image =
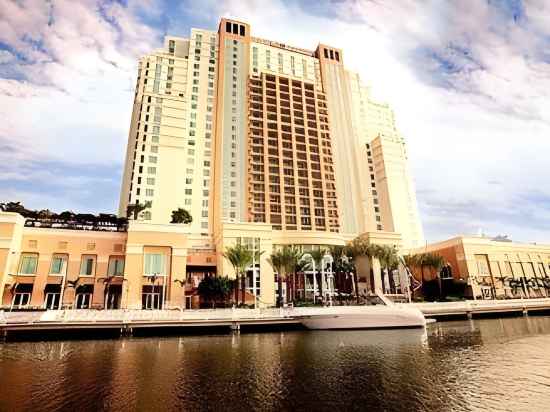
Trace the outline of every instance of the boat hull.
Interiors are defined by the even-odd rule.
[[[410,307],[402,307],[394,306],[390,307],[380,306],[366,306],[349,310],[334,308],[328,308],[324,314],[321,309],[316,313],[312,313],[304,316],[301,322],[306,328],[311,329],[323,330],[332,329],[375,329],[398,328],[422,328],[426,326],[426,319],[418,309]]]

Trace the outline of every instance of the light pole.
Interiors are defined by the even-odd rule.
[[[312,267],[313,271],[313,301],[315,305],[316,299],[317,288],[316,277],[316,270],[315,261],[312,256],[308,253],[304,253],[306,254],[303,254],[300,260],[303,260],[307,258],[311,260]],[[306,273],[304,270],[304,297],[305,299],[306,287]]]

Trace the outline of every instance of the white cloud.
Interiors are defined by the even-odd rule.
[[[312,16],[310,10],[280,1],[262,2],[231,0],[204,4],[204,13],[227,16],[250,22],[253,36],[264,37],[311,49],[320,42],[343,48],[346,66],[360,73],[364,80],[372,85],[375,95],[388,101],[395,110],[398,124],[408,143],[426,235],[430,241],[452,236],[459,232],[475,232],[479,228],[491,233],[507,233],[520,240],[550,241],[547,227],[542,224],[549,216],[548,206],[529,197],[536,193],[550,200],[550,184],[546,154],[550,152],[550,66],[539,58],[541,35],[550,35],[550,13],[544,2],[539,0],[536,11],[531,8],[535,2],[527,2],[525,19],[536,14],[536,23],[526,20],[517,23],[503,11],[476,0],[456,2],[375,1],[321,2]],[[457,70],[445,72],[438,61],[419,54],[421,50],[430,51],[453,64]],[[461,55],[461,48],[469,53]]]
[[[395,110],[399,128],[407,140],[426,234],[430,241],[451,236],[459,232],[475,232],[479,226],[487,232],[511,234],[514,239],[550,241],[547,225],[550,188],[547,159],[550,148],[550,42],[550,6],[546,0],[525,0],[523,10],[510,9],[513,2],[445,1],[362,1],[293,3],[285,1],[207,0],[182,4],[180,12],[209,24],[214,31],[221,15],[250,22],[253,35],[311,49],[320,42],[343,48],[346,67],[359,72],[377,97],[387,100]],[[75,163],[120,164],[124,154],[133,96],[132,91],[138,56],[158,46],[161,33],[142,23],[135,15],[144,12],[157,19],[176,10],[163,10],[155,0],[130,2],[128,7],[97,1],[57,1],[52,4],[38,0],[18,2],[0,0],[0,40],[26,59],[13,66],[10,79],[0,79],[0,121],[0,135],[19,148],[18,156],[55,158]],[[187,22],[172,18],[170,31],[187,33]]]
[[[74,162],[120,163],[124,155],[130,116],[138,58],[158,45],[160,37],[156,31],[139,21],[133,13],[140,5],[135,3],[130,9],[117,4],[91,0],[78,2],[64,0],[48,3],[40,0],[16,2],[0,0],[0,42],[9,45],[19,56],[18,62],[10,64],[11,78],[0,79],[0,117],[9,120],[0,126],[0,135],[18,145],[25,147],[43,158],[68,159]]]

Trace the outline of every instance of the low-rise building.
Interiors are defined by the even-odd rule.
[[[543,297],[550,296],[550,245],[544,245],[533,243],[522,243],[505,240],[497,240],[485,237],[473,237],[459,236],[444,241],[430,244],[425,247],[411,250],[411,254],[420,253],[434,253],[443,257],[445,264],[450,270],[442,271],[443,277],[451,277],[455,280],[463,280],[467,281],[466,295],[477,299],[484,298]]]

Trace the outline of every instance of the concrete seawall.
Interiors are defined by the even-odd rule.
[[[239,331],[241,327],[248,328],[269,327],[276,330],[292,327],[299,327],[306,312],[309,317],[316,308],[294,308],[282,309],[270,308],[268,309],[245,309],[165,310],[161,311],[139,310],[54,310],[42,311],[0,312],[0,337],[6,339],[15,335],[24,337],[31,334],[40,337],[40,333],[55,332],[77,333],[81,331],[109,331],[112,335],[131,336],[138,330],[148,330],[177,329],[189,332],[212,329]],[[427,318],[445,319],[452,318],[468,318],[488,316],[495,317],[513,315],[544,314],[550,313],[550,299],[518,299],[505,301],[497,300],[400,304],[398,305],[413,305],[422,311]],[[323,308],[318,308],[319,314],[322,314]],[[349,305],[346,310],[354,310]]]

